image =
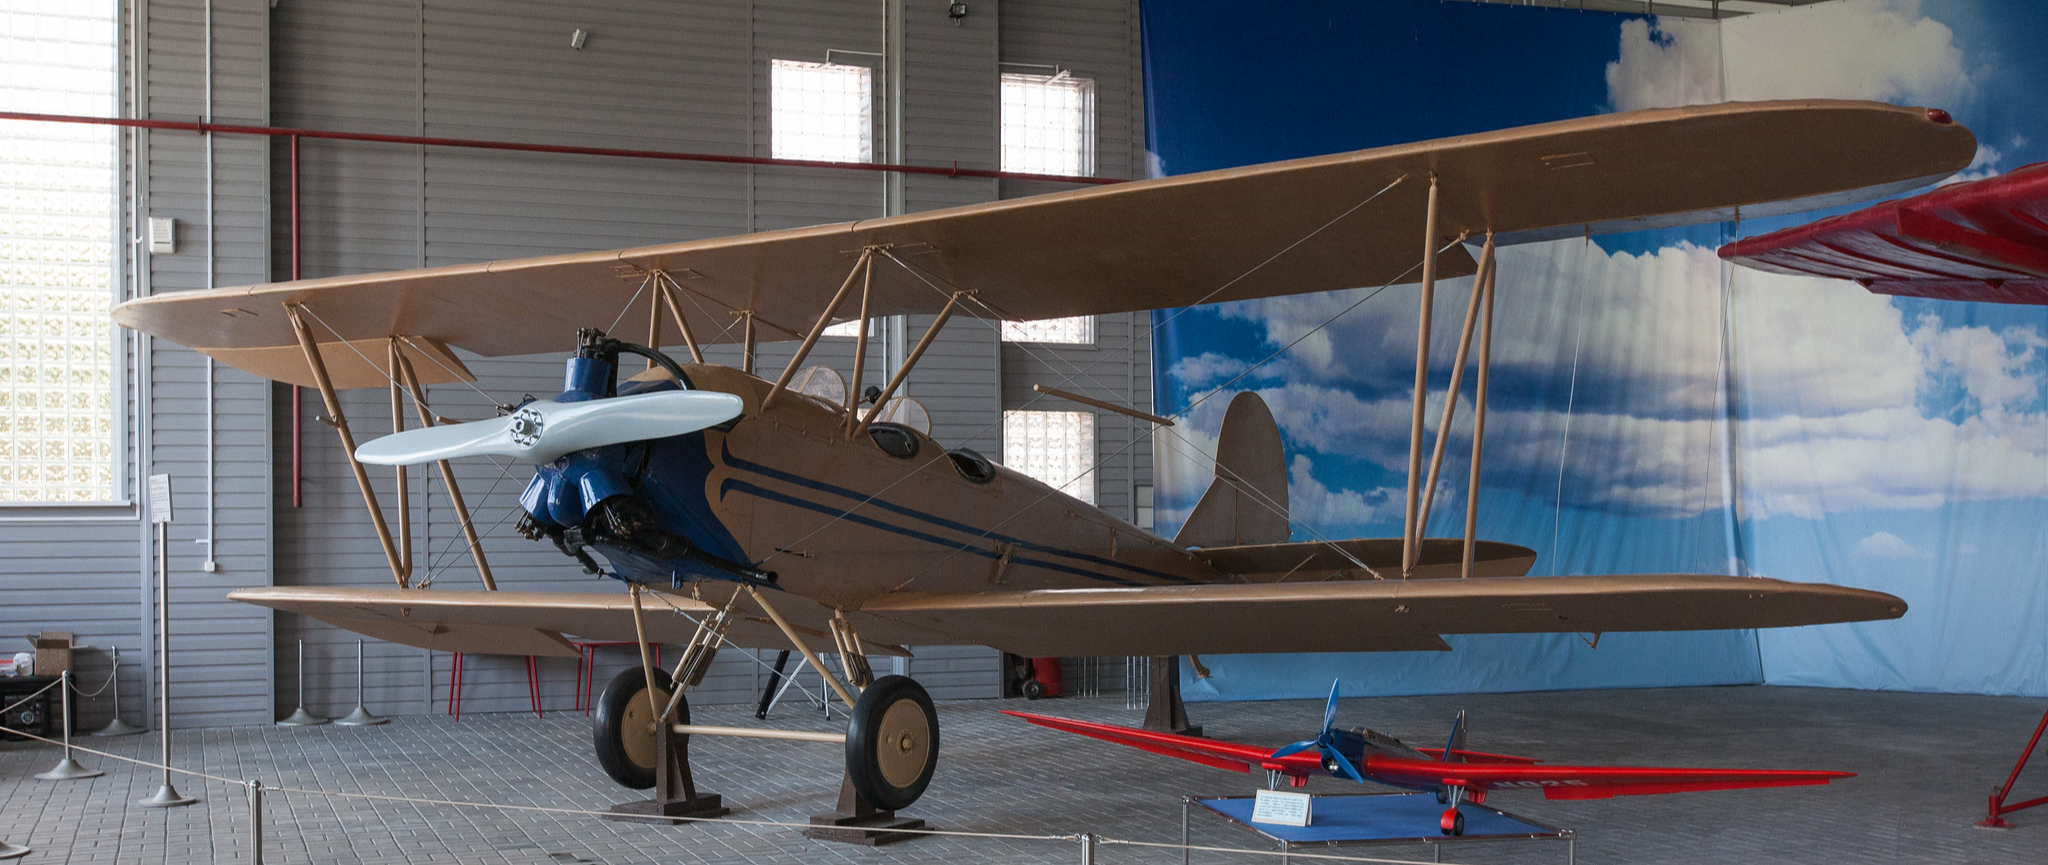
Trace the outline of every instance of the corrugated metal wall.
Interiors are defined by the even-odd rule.
[[[1098,80],[1100,174],[1133,177],[1142,163],[1135,0],[982,0],[957,24],[940,1],[852,3],[829,0],[758,0],[683,4],[510,2],[506,0],[213,1],[213,112],[216,120],[369,132],[768,155],[768,60],[777,58],[871,64],[878,69],[877,158],[997,168],[999,63],[1059,63]],[[149,469],[174,474],[178,520],[172,529],[174,721],[180,725],[267,723],[297,704],[296,641],[306,640],[306,703],[316,714],[339,715],[355,703],[354,636],[304,619],[222,601],[225,590],[246,585],[385,585],[392,579],[316,394],[303,394],[304,506],[292,507],[290,391],[222,367],[213,373],[215,573],[205,573],[207,381],[202,357],[161,343],[133,378],[147,395]],[[313,277],[698,238],[927,209],[1047,190],[997,181],[456,150],[309,140],[301,145],[303,276]],[[130,721],[143,695],[145,528],[132,507],[53,521],[0,520],[0,634],[69,627],[95,645],[121,644]],[[905,388],[930,408],[939,440],[1000,455],[1000,410],[1033,381],[1062,382],[1066,363],[1095,364],[1089,394],[1150,405],[1143,316],[1103,318],[1095,348],[1026,353],[999,344],[993,323],[956,317]],[[289,277],[287,144],[220,135],[214,149],[214,285]],[[205,144],[197,135],[139,135],[146,213],[180,218],[180,253],[147,260],[156,291],[206,286]],[[135,32],[149,117],[195,119],[205,113],[206,0],[134,0],[147,27]],[[604,590],[557,553],[509,532],[523,475],[467,463],[457,468],[500,585],[507,589]],[[382,715],[446,710],[451,658],[370,640],[365,698]],[[467,588],[476,579],[439,477],[414,469],[409,484],[418,581]],[[433,386],[431,398],[448,417],[487,417],[496,403],[559,390],[560,357],[470,359],[483,392],[461,385]],[[942,697],[995,696],[998,658],[986,649],[927,649],[902,667]],[[468,657],[463,684],[464,712],[525,710],[528,690],[523,659]],[[694,699],[701,702],[753,700],[766,673],[756,659],[726,652]],[[1148,443],[1140,441],[1104,469],[1103,503],[1128,515],[1128,487],[1147,478]],[[930,324],[914,316],[875,334],[869,384]],[[346,393],[343,412],[363,438],[389,429],[385,393]],[[548,710],[571,706],[575,664],[544,658],[539,687]],[[824,340],[810,362],[851,369],[852,339]],[[901,128],[889,122],[893,70],[883,52],[900,48]],[[1099,426],[1104,454],[1123,448],[1128,425],[1109,416]],[[398,514],[393,471],[371,473],[389,518]],[[766,344],[759,366],[778,369],[793,345]],[[608,325],[613,311],[590,311],[563,326]],[[613,649],[600,661],[600,680],[630,660]],[[106,699],[87,703],[86,724],[104,723]],[[106,666],[87,653],[85,676],[104,675]],[[574,29],[590,33],[582,51],[568,45]],[[737,350],[720,348],[711,359],[735,364]]]

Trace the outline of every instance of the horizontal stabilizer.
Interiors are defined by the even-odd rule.
[[[1361,565],[1384,576],[1400,574],[1402,540],[1390,538],[1207,547],[1191,551],[1194,556],[1209,563],[1221,573],[1255,582],[1312,582],[1334,577],[1346,579],[1369,579],[1371,574],[1360,571]],[[1525,575],[1536,561],[1537,551],[1518,545],[1483,540],[1475,542],[1475,577],[1517,577]],[[1462,574],[1463,540],[1454,538],[1433,538],[1422,541],[1416,566],[1409,579],[1457,578]]]

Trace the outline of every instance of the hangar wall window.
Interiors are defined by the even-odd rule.
[[[115,334],[109,315],[115,284],[115,146],[110,128],[83,125],[0,121],[0,503],[108,502],[116,498]],[[116,55],[115,2],[43,3],[0,0],[0,111],[110,116],[115,108]]]
[[[1096,473],[1092,471],[1096,456],[1094,414],[1084,412],[1006,410],[1004,414],[1004,464],[1014,470],[1041,481],[1092,505],[1096,499]]]
[[[1071,344],[1094,344],[1094,316],[1075,316],[1031,321],[1003,321],[1001,329],[1001,340],[1008,342]]]
[[[771,61],[771,131],[772,155],[777,158],[845,162],[872,162],[873,142],[873,70],[863,66],[776,59]]]
[[[1030,173],[1087,176],[1095,173],[1095,81],[1076,77],[1063,70],[1054,76],[1007,73],[1001,75],[1002,123],[1001,161],[1003,170]]]

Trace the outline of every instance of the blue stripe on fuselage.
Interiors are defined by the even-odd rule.
[[[729,466],[795,485],[833,494],[856,501],[855,507],[870,505],[940,527],[979,537],[983,536],[1024,549],[1177,583],[1198,582],[1182,576],[1140,567],[1093,555],[1065,550],[996,533],[929,513],[888,502],[861,492],[783,471],[738,458],[731,453],[729,442],[722,442],[722,459]],[[805,501],[803,507],[851,519],[852,509]],[[1094,572],[1047,564],[1042,566],[1130,585],[1143,585]],[[937,538],[934,543],[950,546],[962,546],[957,542]],[[899,533],[910,533],[885,524],[876,523]],[[937,537],[917,534],[921,537]]]
[[[998,552],[958,544],[946,538],[890,524],[868,516],[845,512],[833,506],[770,490],[745,480],[727,479],[721,486],[721,495],[728,491],[736,491],[762,498],[842,518],[846,521],[941,546],[986,559],[998,558]],[[1052,571],[1068,573],[1130,587],[1142,586],[1146,584],[1075,567],[1029,558],[1012,556],[1011,565],[1036,567]]]

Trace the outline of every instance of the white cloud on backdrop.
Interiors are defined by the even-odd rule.
[[[1854,550],[1859,555],[1875,557],[1907,557],[1916,554],[1914,548],[1892,533],[1878,531],[1864,538],[1856,544]]]
[[[2035,328],[1950,327],[1931,317],[1908,321],[1891,301],[1848,283],[1724,268],[1712,249],[1684,243],[1638,255],[1573,240],[1502,248],[1495,380],[1575,393],[1568,448],[1562,406],[1496,403],[1489,422],[1488,472],[1554,473],[1564,462],[1564,505],[1677,518],[1723,507],[1724,367],[1731,349],[1740,401],[1749,415],[1736,430],[1744,516],[1810,518],[1860,508],[1929,508],[1948,501],[2042,495],[2048,484],[2048,414],[2038,405],[2048,342]],[[1939,106],[1966,97],[1974,86],[1949,28],[1920,14],[1917,0],[1850,0],[1708,24],[1668,19],[1625,23],[1607,78],[1612,106],[1624,109],[1731,99],[1860,98]],[[1354,291],[1223,304],[1220,315],[1256,325],[1270,345],[1301,344],[1231,389],[1259,385],[1291,447],[1375,463],[1398,475],[1405,467],[1415,317],[1412,287],[1391,291],[1311,335],[1360,296]],[[1294,461],[1290,489],[1303,506],[1296,515],[1316,525],[1344,524],[1398,516],[1399,494],[1326,486],[1309,456]],[[1178,361],[1168,373],[1191,387],[1213,387],[1245,371],[1248,361],[1213,352]],[[1453,353],[1470,279],[1440,283],[1433,356]],[[1188,486],[1162,479],[1162,490],[1198,492],[1207,486],[1210,458],[1190,452]],[[1217,426],[1222,400],[1211,413],[1199,408],[1180,435]],[[1972,176],[1996,174],[2002,153],[1981,147]],[[1461,404],[1459,437],[1469,427],[1469,406]],[[1724,331],[1724,285],[1733,332]],[[1441,393],[1427,411],[1433,429]]]

